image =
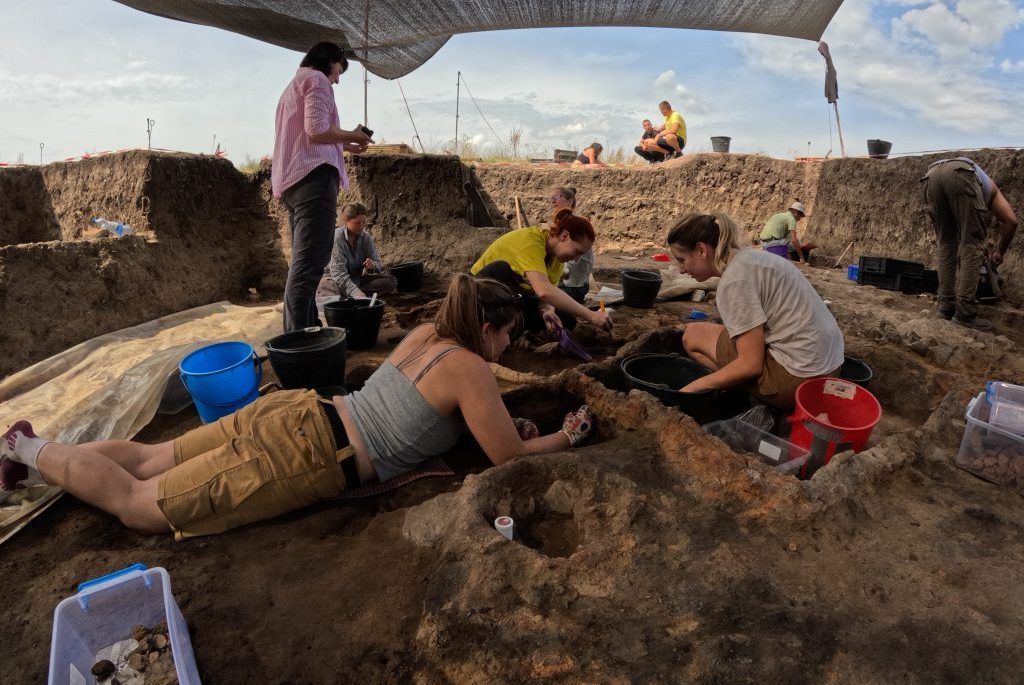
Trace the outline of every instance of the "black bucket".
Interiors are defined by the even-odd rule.
[[[731,138],[726,136],[712,136],[711,138],[712,148],[713,152],[724,153],[729,153],[730,145]]]
[[[422,289],[424,268],[422,261],[414,261],[394,265],[389,268],[390,273],[396,278],[398,291],[403,292],[414,292]]]
[[[886,159],[891,151],[892,143],[888,141],[877,139],[867,139],[867,145],[869,157],[877,159]]]
[[[639,270],[622,270],[621,277],[624,304],[631,307],[640,308],[652,308],[663,281],[660,274]]]
[[[380,299],[370,307],[371,298],[352,298],[324,304],[324,314],[329,326],[346,329],[346,340],[348,349],[355,350],[364,350],[373,347],[376,343],[384,311],[384,303]]]
[[[286,389],[313,389],[319,387],[344,384],[346,357],[346,331],[340,328],[326,327],[313,327],[281,334],[265,342],[268,357],[282,387]]]
[[[681,393],[678,389],[712,372],[691,359],[675,354],[646,353],[629,356],[620,364],[629,388],[650,392],[666,406],[678,408],[699,423],[703,424],[732,417],[749,407],[749,395],[738,389],[710,390],[693,393]]]
[[[846,356],[838,374],[840,378],[853,382],[867,389],[873,376],[873,370],[862,360],[852,357]]]

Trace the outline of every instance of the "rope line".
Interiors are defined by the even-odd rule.
[[[403,89],[399,78],[395,80],[399,88],[411,123],[414,130],[414,139],[419,145],[421,152],[425,154],[425,150],[421,140],[414,120]]]
[[[493,129],[472,94],[464,77],[462,77],[460,72],[460,77],[474,105],[489,129],[504,151],[507,153],[508,149],[504,142]]]

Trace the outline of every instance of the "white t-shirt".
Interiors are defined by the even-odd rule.
[[[788,260],[762,250],[740,249],[725,268],[717,290],[717,304],[725,326],[732,339],[763,324],[768,351],[779,364],[796,377],[806,378],[831,372],[839,368],[844,360],[844,343],[842,334],[832,314],[799,269]]]

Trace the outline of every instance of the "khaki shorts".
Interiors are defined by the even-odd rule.
[[[792,409],[795,405],[795,392],[802,383],[813,378],[836,375],[838,369],[831,373],[808,377],[799,377],[792,374],[781,365],[766,348],[764,365],[761,375],[755,380],[742,385],[757,399],[780,408]],[[716,362],[721,367],[737,359],[739,354],[734,341],[729,335],[728,331],[723,329],[716,344]]]
[[[271,393],[229,416],[189,432],[174,441],[174,457],[177,465],[162,475],[158,485],[158,505],[170,523],[177,539],[220,533],[241,525],[274,517],[339,495],[347,487],[339,462],[355,455],[351,445],[338,450],[323,404],[315,391],[290,390]]]

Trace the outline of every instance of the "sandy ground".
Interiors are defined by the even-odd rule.
[[[377,498],[324,505],[218,536],[176,543],[168,536],[146,537],[127,531],[113,518],[66,497],[0,552],[8,605],[0,656],[6,683],[45,680],[53,607],[79,582],[137,562],[167,568],[191,634],[204,682],[339,683],[1017,683],[1024,650],[1024,596],[1014,590],[1024,582],[1024,500],[954,467],[966,402],[988,377],[1024,382],[1022,312],[1005,306],[992,312],[1003,335],[973,333],[935,318],[930,300],[852,286],[840,270],[808,269],[809,278],[833,306],[851,352],[875,367],[872,388],[887,412],[865,453],[841,456],[807,483],[780,476],[707,438],[692,420],[641,393],[622,394],[614,389],[618,359],[634,350],[677,348],[682,319],[693,307],[715,314],[713,303],[669,302],[650,310],[618,309],[616,331],[610,338],[582,323],[578,337],[600,354],[589,366],[553,354],[538,361],[523,349],[510,353],[507,366],[541,378],[502,383],[510,409],[554,430],[566,409],[586,400],[598,413],[598,432],[585,445],[565,453],[525,458],[492,469],[470,438],[446,456],[457,476],[421,481]],[[394,300],[376,349],[350,355],[348,385],[357,387],[408,327],[432,315],[428,296]],[[191,409],[175,417],[158,417],[138,439],[166,440],[199,422]],[[518,521],[520,540],[506,543],[488,524],[506,512]],[[602,255],[596,274],[610,280],[625,263]]]

